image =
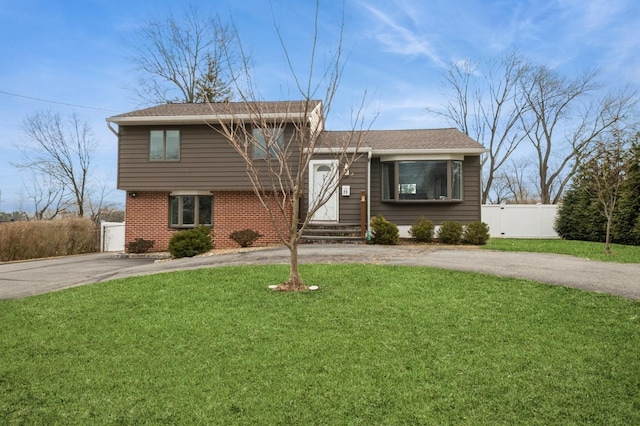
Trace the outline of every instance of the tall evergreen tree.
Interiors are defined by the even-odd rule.
[[[592,171],[583,166],[564,195],[563,200],[559,208],[555,226],[557,232],[563,239],[604,242],[606,238],[606,219],[602,212],[602,206],[595,195],[596,190]],[[624,174],[624,180],[618,193],[618,200],[613,216],[611,227],[611,242],[616,243],[640,246],[640,134],[636,134],[630,141],[630,147],[627,154],[630,159],[629,165]]]
[[[612,231],[613,241],[621,244],[640,245],[640,135],[636,135],[632,144],[630,151],[632,160],[628,172],[627,178],[620,191],[620,199],[618,207],[612,226]]]

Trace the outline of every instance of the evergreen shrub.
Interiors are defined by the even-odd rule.
[[[394,245],[398,243],[399,239],[399,231],[397,225],[389,221],[382,215],[378,215],[371,219],[372,236],[371,242],[374,244],[387,245]]]
[[[205,226],[199,226],[194,228],[178,232],[172,236],[169,242],[169,252],[174,258],[191,257],[204,253],[212,249],[213,245],[210,235],[211,229]]]
[[[462,238],[463,243],[467,244],[478,245],[485,245],[489,239],[489,228],[488,224],[479,221],[475,221],[468,224],[464,227]]]
[[[461,223],[454,221],[443,221],[440,226],[437,233],[437,237],[440,243],[447,244],[460,244],[462,238],[463,232],[463,228]]]
[[[428,219],[423,216],[416,220],[409,230],[409,234],[413,237],[412,238],[418,242],[430,242],[433,240],[434,230],[434,225],[432,221]]]

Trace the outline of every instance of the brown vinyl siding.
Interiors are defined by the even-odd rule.
[[[245,162],[235,151],[225,137],[206,125],[169,125],[165,126],[120,126],[118,163],[118,188],[123,190],[152,191],[190,190],[243,191],[253,189],[247,176]],[[153,161],[149,159],[149,139],[151,130],[180,130],[180,161]],[[285,138],[291,137],[293,130],[290,126],[285,132]]]
[[[381,214],[388,220],[398,225],[410,225],[421,216],[428,218],[438,225],[443,221],[451,220],[466,223],[480,220],[480,160],[478,156],[466,156],[463,165],[463,202],[442,202],[438,201],[428,202],[384,202],[380,199],[382,195],[381,184],[381,176],[382,168],[379,158],[373,158],[371,168],[371,217]]]
[[[358,159],[350,168],[350,175],[345,177],[339,186],[346,185],[350,185],[350,197],[343,197],[339,192],[339,219],[341,223],[360,223],[360,199],[361,191],[367,191],[367,177],[368,169],[367,165],[368,161],[366,154]]]

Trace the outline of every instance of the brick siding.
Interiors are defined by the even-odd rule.
[[[229,234],[235,231],[245,229],[251,229],[260,233],[262,237],[255,242],[255,246],[272,244],[281,242],[274,228],[267,211],[253,192],[213,192],[213,222],[214,244],[215,248],[231,248],[238,247],[237,243],[229,238]],[[155,241],[154,247],[149,251],[167,251],[170,238],[178,230],[169,228],[169,193],[161,192],[135,192],[136,196],[131,198],[130,194],[126,197],[125,238],[125,244],[138,238]],[[287,229],[287,222],[283,220],[278,224],[282,230]],[[282,216],[274,203],[274,211],[277,216]],[[287,213],[290,218],[291,210],[287,207]]]

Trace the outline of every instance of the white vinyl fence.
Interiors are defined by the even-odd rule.
[[[101,221],[101,252],[123,252],[125,247],[125,224],[122,222],[109,222]]]
[[[490,237],[495,238],[560,238],[554,229],[554,225],[557,212],[557,205],[545,205],[541,204],[533,205],[519,205],[504,204],[500,205],[481,205],[481,211],[482,221],[488,224],[490,229]]]

